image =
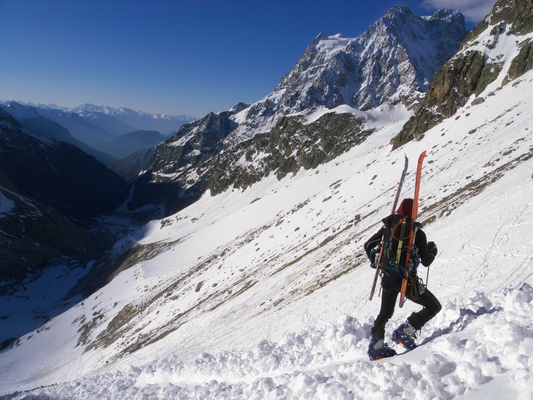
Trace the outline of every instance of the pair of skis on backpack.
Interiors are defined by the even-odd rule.
[[[421,175],[423,162],[426,155],[426,151],[423,151],[418,158],[412,211],[411,215],[407,248],[412,249],[414,243],[416,230],[415,229],[415,223],[418,212],[418,202],[419,196]],[[395,213],[396,208],[407,172],[409,162],[407,156],[405,156],[404,167],[402,171],[401,177],[396,190],[391,211],[391,215]],[[380,266],[384,245],[382,241],[378,255],[375,259],[375,263],[376,268],[369,297],[369,300],[372,300],[377,285],[377,281],[380,273]],[[407,278],[403,278],[400,294],[399,307],[402,307],[406,300]],[[408,250],[403,267],[405,269],[404,274],[405,277],[409,276],[408,268],[411,254]],[[399,264],[399,258],[397,261]]]

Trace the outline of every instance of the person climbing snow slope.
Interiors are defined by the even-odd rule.
[[[412,214],[413,198],[404,198],[401,203],[396,213],[382,220],[384,225],[364,245],[365,250],[373,266],[376,267],[375,258],[379,253],[379,246],[383,245],[379,267],[382,273],[382,285],[381,308],[372,328],[368,353],[371,360],[375,360],[396,355],[396,351],[388,346],[385,340],[385,326],[394,313],[396,301],[401,290],[402,282],[405,275],[404,265],[407,251],[408,236],[414,234],[415,238],[414,245],[411,251],[408,271],[406,297],[410,300],[424,307],[421,310],[410,315],[405,323],[401,324],[392,334],[392,341],[410,350],[416,348],[416,332],[420,329],[441,310],[441,305],[437,298],[426,288],[417,274],[417,268],[420,263],[427,267],[433,262],[437,254],[437,245],[433,242],[427,242],[426,234],[420,229],[420,225],[416,222],[414,231],[404,229],[402,238],[401,224],[404,220],[409,221]],[[397,250],[400,244],[402,250]]]

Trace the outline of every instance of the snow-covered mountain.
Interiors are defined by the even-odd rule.
[[[41,398],[162,398],[382,399],[395,398],[438,399],[530,399],[533,395],[533,327],[532,227],[533,107],[533,57],[521,53],[533,42],[533,29],[517,29],[519,14],[532,15],[531,0],[499,0],[485,22],[462,44],[461,52],[478,51],[488,59],[497,58],[502,65],[493,81],[457,102],[455,113],[394,149],[392,143],[412,114],[403,107],[384,107],[364,112],[346,106],[316,110],[298,121],[300,131],[322,118],[336,117],[340,113],[359,117],[364,138],[337,156],[310,169],[301,168],[279,177],[271,174],[243,189],[230,187],[217,195],[209,191],[187,208],[141,227],[118,239],[107,256],[122,263],[106,285],[68,309],[60,302],[62,312],[0,353],[0,392],[6,399]],[[439,253],[426,282],[443,304],[443,310],[419,332],[420,348],[395,358],[376,362],[369,361],[366,354],[371,323],[379,310],[379,301],[367,301],[372,272],[361,245],[380,226],[380,219],[388,214],[405,153],[413,162],[423,149],[428,152],[422,178],[420,219],[429,238],[438,244]],[[43,277],[0,298],[2,323],[32,316],[37,298],[28,298],[27,293],[43,294],[47,304],[62,300],[66,285],[86,271],[71,265],[71,276],[61,266],[44,272]],[[409,303],[392,318],[388,330],[401,323],[418,306]],[[250,152],[237,160],[244,164],[259,163],[264,153]],[[411,167],[403,190],[407,196],[413,192],[414,174]],[[79,282],[77,293],[95,277],[91,273]],[[515,64],[526,65],[519,74],[512,73]],[[92,273],[107,266],[96,261]],[[230,120],[210,117],[213,125]],[[503,11],[507,16],[505,26],[498,17]]]
[[[424,98],[422,106],[403,128],[399,135],[393,140],[394,148],[414,138],[419,138],[424,132],[444,119],[455,115],[457,110],[465,106],[471,97],[475,96],[474,105],[484,102],[487,96],[492,96],[498,88],[518,78],[526,71],[532,68],[531,54],[533,50],[533,43],[527,38],[517,43],[509,43],[516,37],[527,35],[533,28],[533,13],[528,2],[512,1],[507,3],[498,2],[491,15],[491,25],[486,19],[477,25],[458,52],[436,74]],[[490,34],[482,35],[490,25]],[[515,45],[519,45],[517,54]]]
[[[396,6],[370,27],[359,37],[351,39],[337,35],[330,37],[322,33],[312,42],[296,65],[281,81],[274,93],[281,95],[280,104],[284,114],[291,114],[319,106],[325,106],[330,109],[345,104],[360,110],[369,110],[386,103],[393,104],[401,102],[410,106],[417,99],[416,95],[424,92],[437,69],[457,51],[459,44],[466,35],[464,16],[456,11],[442,10],[427,18],[415,16],[407,7]]]
[[[140,164],[129,157],[119,168],[129,176],[142,172],[132,194],[131,208],[144,207],[155,204],[164,206],[164,214],[175,212],[199,198],[208,189],[217,194],[230,187],[245,188],[271,174],[281,177],[296,172],[301,168],[313,168],[338,156],[370,134],[373,128],[370,124],[363,126],[363,121],[376,120],[382,114],[396,114],[399,119],[415,106],[436,70],[455,53],[466,34],[464,19],[459,12],[442,10],[427,18],[415,16],[407,7],[395,7],[357,38],[345,38],[340,35],[328,36],[320,34],[312,41],[295,67],[285,75],[274,91],[259,101],[250,105],[240,104],[225,112],[208,115],[203,119],[184,125],[175,136],[142,156],[146,163]],[[337,110],[333,113],[322,114],[329,110]]]

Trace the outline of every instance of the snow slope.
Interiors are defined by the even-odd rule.
[[[206,196],[177,215],[153,223],[124,241],[133,240],[141,247],[156,250],[116,277],[109,285],[21,339],[18,346],[0,353],[0,394],[5,398],[193,398],[454,399],[528,399],[533,397],[533,291],[531,230],[533,226],[533,160],[532,71],[475,106],[468,104],[457,115],[428,131],[423,139],[391,152],[388,143],[406,120],[395,120],[375,133],[366,142],[328,164],[278,181],[269,178],[245,191],[229,191],[215,197]],[[443,310],[420,331],[420,349],[392,359],[371,363],[365,355],[371,324],[379,309],[379,302],[366,300],[373,273],[363,255],[362,244],[379,226],[379,220],[387,213],[405,152],[413,164],[421,150],[428,151],[423,177],[420,216],[428,237],[439,245],[439,256],[431,267],[428,285],[443,303]],[[419,306],[409,303],[390,320],[388,333]],[[139,310],[114,337],[108,327],[123,317],[125,310]],[[414,176],[412,167],[403,192],[412,193]],[[146,346],[131,353],[139,342]],[[159,339],[147,346],[146,338]],[[113,339],[105,344],[97,337]]]

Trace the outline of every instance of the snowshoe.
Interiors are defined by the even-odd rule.
[[[395,350],[390,348],[382,339],[378,339],[371,336],[370,338],[370,342],[367,354],[371,360],[377,360],[389,357],[393,357],[397,354]]]
[[[417,346],[415,342],[417,337],[415,328],[407,321],[401,325],[393,332],[392,336],[392,340],[397,344],[402,346],[408,350],[414,350]]]

